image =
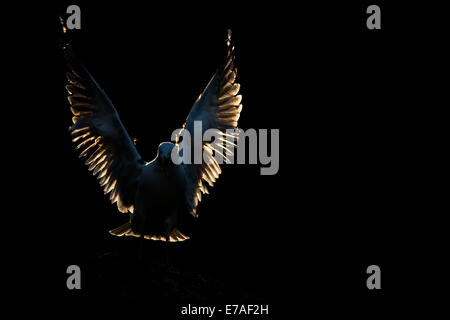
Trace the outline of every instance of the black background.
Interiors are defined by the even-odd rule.
[[[128,301],[132,306],[144,289],[139,289],[127,297],[124,290],[96,278],[103,272],[113,279],[116,273],[120,283],[136,266],[138,240],[113,238],[107,231],[127,220],[106,198],[71,146],[68,130],[71,116],[64,90],[66,68],[60,48],[61,35],[58,17],[72,3],[80,4],[82,29],[71,33],[74,50],[112,100],[131,137],[137,138],[137,149],[146,161],[153,159],[159,142],[170,140],[171,131],[182,125],[194,101],[225,56],[224,39],[228,28],[232,29],[244,107],[239,122],[241,128],[280,128],[280,170],[276,176],[260,176],[260,165],[225,166],[221,178],[199,206],[199,218],[192,222],[187,216],[186,227],[192,235],[191,241],[174,245],[170,253],[174,266],[218,281],[235,293],[232,300],[271,304],[273,318],[282,319],[284,313],[346,314],[362,317],[384,313],[388,307],[398,306],[400,297],[416,293],[427,277],[413,277],[411,271],[426,259],[432,265],[434,257],[431,243],[438,243],[441,234],[429,232],[428,223],[421,218],[433,210],[424,210],[423,176],[428,174],[418,170],[423,154],[417,147],[423,143],[425,127],[423,83],[435,78],[426,76],[431,68],[433,38],[409,7],[378,2],[382,11],[382,30],[367,30],[366,25],[368,2],[352,3],[323,2],[293,6],[255,4],[246,6],[236,3],[193,5],[165,4],[64,2],[58,5],[45,7],[45,29],[28,29],[26,36],[33,57],[38,59],[34,82],[43,98],[37,103],[42,106],[32,120],[32,130],[46,141],[30,138],[27,142],[27,160],[33,158],[38,169],[33,195],[36,206],[30,227],[33,239],[26,265],[38,259],[45,270],[39,296],[52,305],[59,304],[81,310],[92,303]],[[66,290],[66,267],[72,264],[80,265],[83,272],[83,290],[76,292]],[[380,265],[382,273],[382,289],[369,291],[366,286],[366,267],[372,264]],[[148,241],[145,248],[151,259],[163,261],[163,245]],[[152,300],[141,305],[152,315]]]

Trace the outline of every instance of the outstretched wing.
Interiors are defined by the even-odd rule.
[[[86,157],[85,163],[90,171],[96,176],[105,194],[109,194],[109,198],[112,203],[116,203],[120,212],[133,212],[133,207],[137,181],[143,166],[143,162],[121,121],[116,110],[105,93],[99,86],[87,70],[75,56],[72,51],[71,46],[67,44],[63,48],[66,61],[70,70],[67,74],[68,83],[66,87],[68,94],[68,99],[71,106],[73,126],[69,130],[76,149],[80,151],[79,158]]]
[[[231,129],[237,129],[237,124],[242,108],[241,102],[242,96],[238,94],[240,87],[235,81],[237,73],[235,66],[234,48],[231,44],[231,32],[229,29],[227,41],[228,53],[224,64],[216,72],[201,95],[197,99],[192,108],[183,127],[178,136],[182,136],[184,130],[188,130],[192,137],[194,133],[194,121],[201,121],[202,127],[202,136],[205,131],[209,129],[215,129],[218,138],[210,142],[203,142],[202,147],[204,156],[202,164],[192,164],[182,163],[180,167],[186,180],[186,187],[185,196],[190,212],[193,216],[197,216],[196,210],[198,203],[201,199],[203,193],[209,193],[206,184],[212,187],[218,177],[221,173],[221,170],[218,159],[222,159],[227,163],[228,157],[233,155],[234,147],[233,143],[223,143],[226,141],[233,142],[237,137],[237,131],[232,132],[224,130]],[[184,138],[180,143],[177,142],[180,153],[188,147],[193,151],[193,138],[189,146]]]

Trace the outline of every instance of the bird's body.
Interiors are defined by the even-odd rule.
[[[135,204],[135,209],[131,219],[131,229],[134,233],[146,235],[151,238],[155,238],[168,237],[177,223],[177,216],[180,208],[184,203],[184,191],[182,187],[183,178],[175,165],[169,161],[163,160],[159,155],[156,159],[146,165],[143,169],[137,185]]]
[[[226,152],[231,153],[227,146],[223,147],[223,139],[230,135],[224,130],[237,128],[237,121],[242,110],[241,97],[238,93],[240,84],[235,83],[236,75],[233,52],[234,48],[230,47],[231,32],[227,39],[228,53],[225,63],[214,75],[203,92],[195,102],[178,137],[185,131],[193,133],[194,122],[200,121],[203,125],[203,132],[209,129],[215,129],[219,135],[217,140],[202,143],[203,160],[209,161],[194,164],[189,161],[178,163],[173,162],[171,156],[175,147],[179,155],[192,147],[191,143],[183,139],[174,143],[164,142],[159,145],[156,158],[147,164],[143,161],[120,119],[117,111],[110,100],[87,70],[74,55],[70,45],[66,44],[63,48],[70,71],[67,75],[68,83],[66,87],[73,117],[73,125],[70,129],[72,140],[77,144],[76,149],[80,150],[80,158],[86,157],[85,163],[97,178],[104,191],[121,212],[129,214],[129,222],[110,231],[114,236],[134,236],[149,239],[167,241],[182,241],[189,238],[177,229],[178,214],[185,206],[193,216],[197,216],[197,206],[203,194],[208,193],[207,185],[212,186],[221,173],[221,169],[213,154],[222,155]]]

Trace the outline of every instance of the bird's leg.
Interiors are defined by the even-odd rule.
[[[144,259],[144,245],[145,239],[143,234],[141,234],[140,241],[140,243],[138,253],[138,261],[143,261]]]
[[[167,237],[166,235],[166,241],[165,252],[166,264],[168,268],[170,266],[169,259],[169,245],[170,235],[168,235]]]
[[[165,230],[166,246],[165,250],[166,256],[166,264],[168,269],[170,269],[169,258],[170,235],[174,228],[176,223],[177,215],[177,211],[173,210],[169,217],[165,220]]]
[[[180,273],[174,266],[170,264],[169,254],[169,250],[170,244],[169,245],[170,240],[170,236],[166,236],[166,245],[165,249],[166,257],[166,270],[168,273],[175,274],[180,274]]]

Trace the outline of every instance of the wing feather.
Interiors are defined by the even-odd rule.
[[[202,199],[202,194],[209,194],[206,183],[212,188],[222,171],[217,160],[221,158],[227,163],[228,157],[233,155],[235,143],[234,142],[237,137],[237,130],[230,134],[226,129],[237,129],[237,124],[242,108],[242,96],[238,94],[241,86],[235,82],[237,74],[235,63],[234,48],[231,44],[231,32],[229,31],[227,42],[228,52],[225,62],[221,68],[217,70],[202,93],[195,102],[178,137],[183,135],[183,131],[186,130],[192,135],[194,131],[194,121],[202,121],[202,134],[209,129],[217,129],[218,136],[214,141],[208,142],[204,142],[202,146],[204,153],[204,160],[202,164],[194,164],[182,163],[179,167],[185,177],[186,183],[185,199],[191,214],[197,217],[197,208],[198,204]],[[180,143],[176,142],[180,152],[188,146],[192,150],[192,145],[190,145],[183,139]],[[230,141],[231,137],[231,143],[224,145],[226,141]]]
[[[79,158],[86,157],[85,164],[92,173],[97,177],[105,195],[109,194],[109,198],[112,203],[117,203],[118,210],[122,212],[133,212],[134,196],[137,184],[137,180],[144,164],[141,158],[121,121],[117,112],[110,100],[94,79],[73,53],[70,44],[63,47],[66,60],[69,67],[66,89],[71,110],[73,115],[72,119],[73,125],[69,130],[73,141],[76,145],[75,149],[80,151]]]

